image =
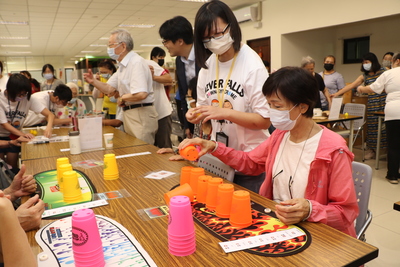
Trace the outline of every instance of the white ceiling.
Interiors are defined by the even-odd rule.
[[[135,50],[150,51],[153,47],[141,47],[142,43],[162,46],[158,31],[163,22],[175,16],[180,15],[185,16],[193,25],[196,12],[203,3],[184,2],[176,0],[54,0],[0,0],[0,20],[7,21],[27,21],[29,25],[0,25],[0,36],[21,37],[30,37],[26,40],[8,40],[0,39],[0,55],[5,56],[63,56],[65,61],[74,61],[85,55],[100,56],[106,56],[106,46],[94,47],[89,45],[98,44],[106,45],[108,40],[99,40],[103,37],[109,37],[110,32],[122,24],[155,24],[156,26],[150,29],[128,28],[134,39]],[[255,0],[225,0],[224,2],[234,9],[259,2]],[[29,47],[2,47],[1,45],[29,45]],[[20,53],[28,51],[32,52],[28,54]],[[83,53],[81,51],[98,51]]]

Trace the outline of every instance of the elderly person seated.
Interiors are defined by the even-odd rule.
[[[65,85],[67,86],[71,89],[72,93],[72,99],[68,102],[66,106],[62,108],[57,110],[56,115],[59,119],[69,119],[73,117],[81,116],[85,114],[86,108],[85,104],[82,100],[78,99],[78,94],[79,90],[78,86],[74,83],[70,82]]]
[[[270,119],[276,129],[269,138],[253,150],[249,152],[238,151],[228,147],[221,143],[199,139],[185,139],[179,146],[180,150],[189,145],[197,145],[201,147],[200,156],[206,153],[211,153],[225,163],[246,174],[256,175],[265,171],[266,177],[258,193],[277,202],[275,215],[285,224],[294,224],[306,220],[310,222],[321,222],[355,237],[354,221],[358,214],[358,206],[352,176],[352,166],[353,154],[348,150],[345,140],[339,135],[316,123],[312,120],[313,110],[318,99],[318,91],[315,78],[310,73],[303,69],[292,67],[285,67],[272,74],[265,83],[263,87],[263,92],[270,106]]]

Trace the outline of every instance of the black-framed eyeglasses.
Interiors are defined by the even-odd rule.
[[[207,38],[203,38],[202,42],[205,43],[207,43],[211,41],[211,39],[213,39],[217,40],[222,38],[229,27],[231,25],[229,24],[228,23],[222,32],[218,32],[214,34],[214,35]]]
[[[162,40],[162,43],[165,47],[165,44],[170,40]]]

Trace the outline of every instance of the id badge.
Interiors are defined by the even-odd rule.
[[[223,132],[217,132],[216,135],[216,141],[219,142],[223,143],[224,144],[228,147],[228,145],[229,137]]]

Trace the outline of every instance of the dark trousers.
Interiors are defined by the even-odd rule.
[[[241,174],[235,174],[233,182],[250,190],[258,194],[261,186],[264,181],[265,177],[265,172],[261,174],[256,176],[249,176]]]
[[[400,120],[392,120],[388,121],[385,121],[388,148],[387,151],[387,169],[388,167],[387,177],[400,178],[399,172],[400,162],[400,140],[399,136],[400,126]]]
[[[171,115],[169,115],[159,120],[158,121],[158,128],[157,132],[155,136],[155,141],[154,145],[160,148],[172,148],[171,134],[172,132],[172,120]]]

